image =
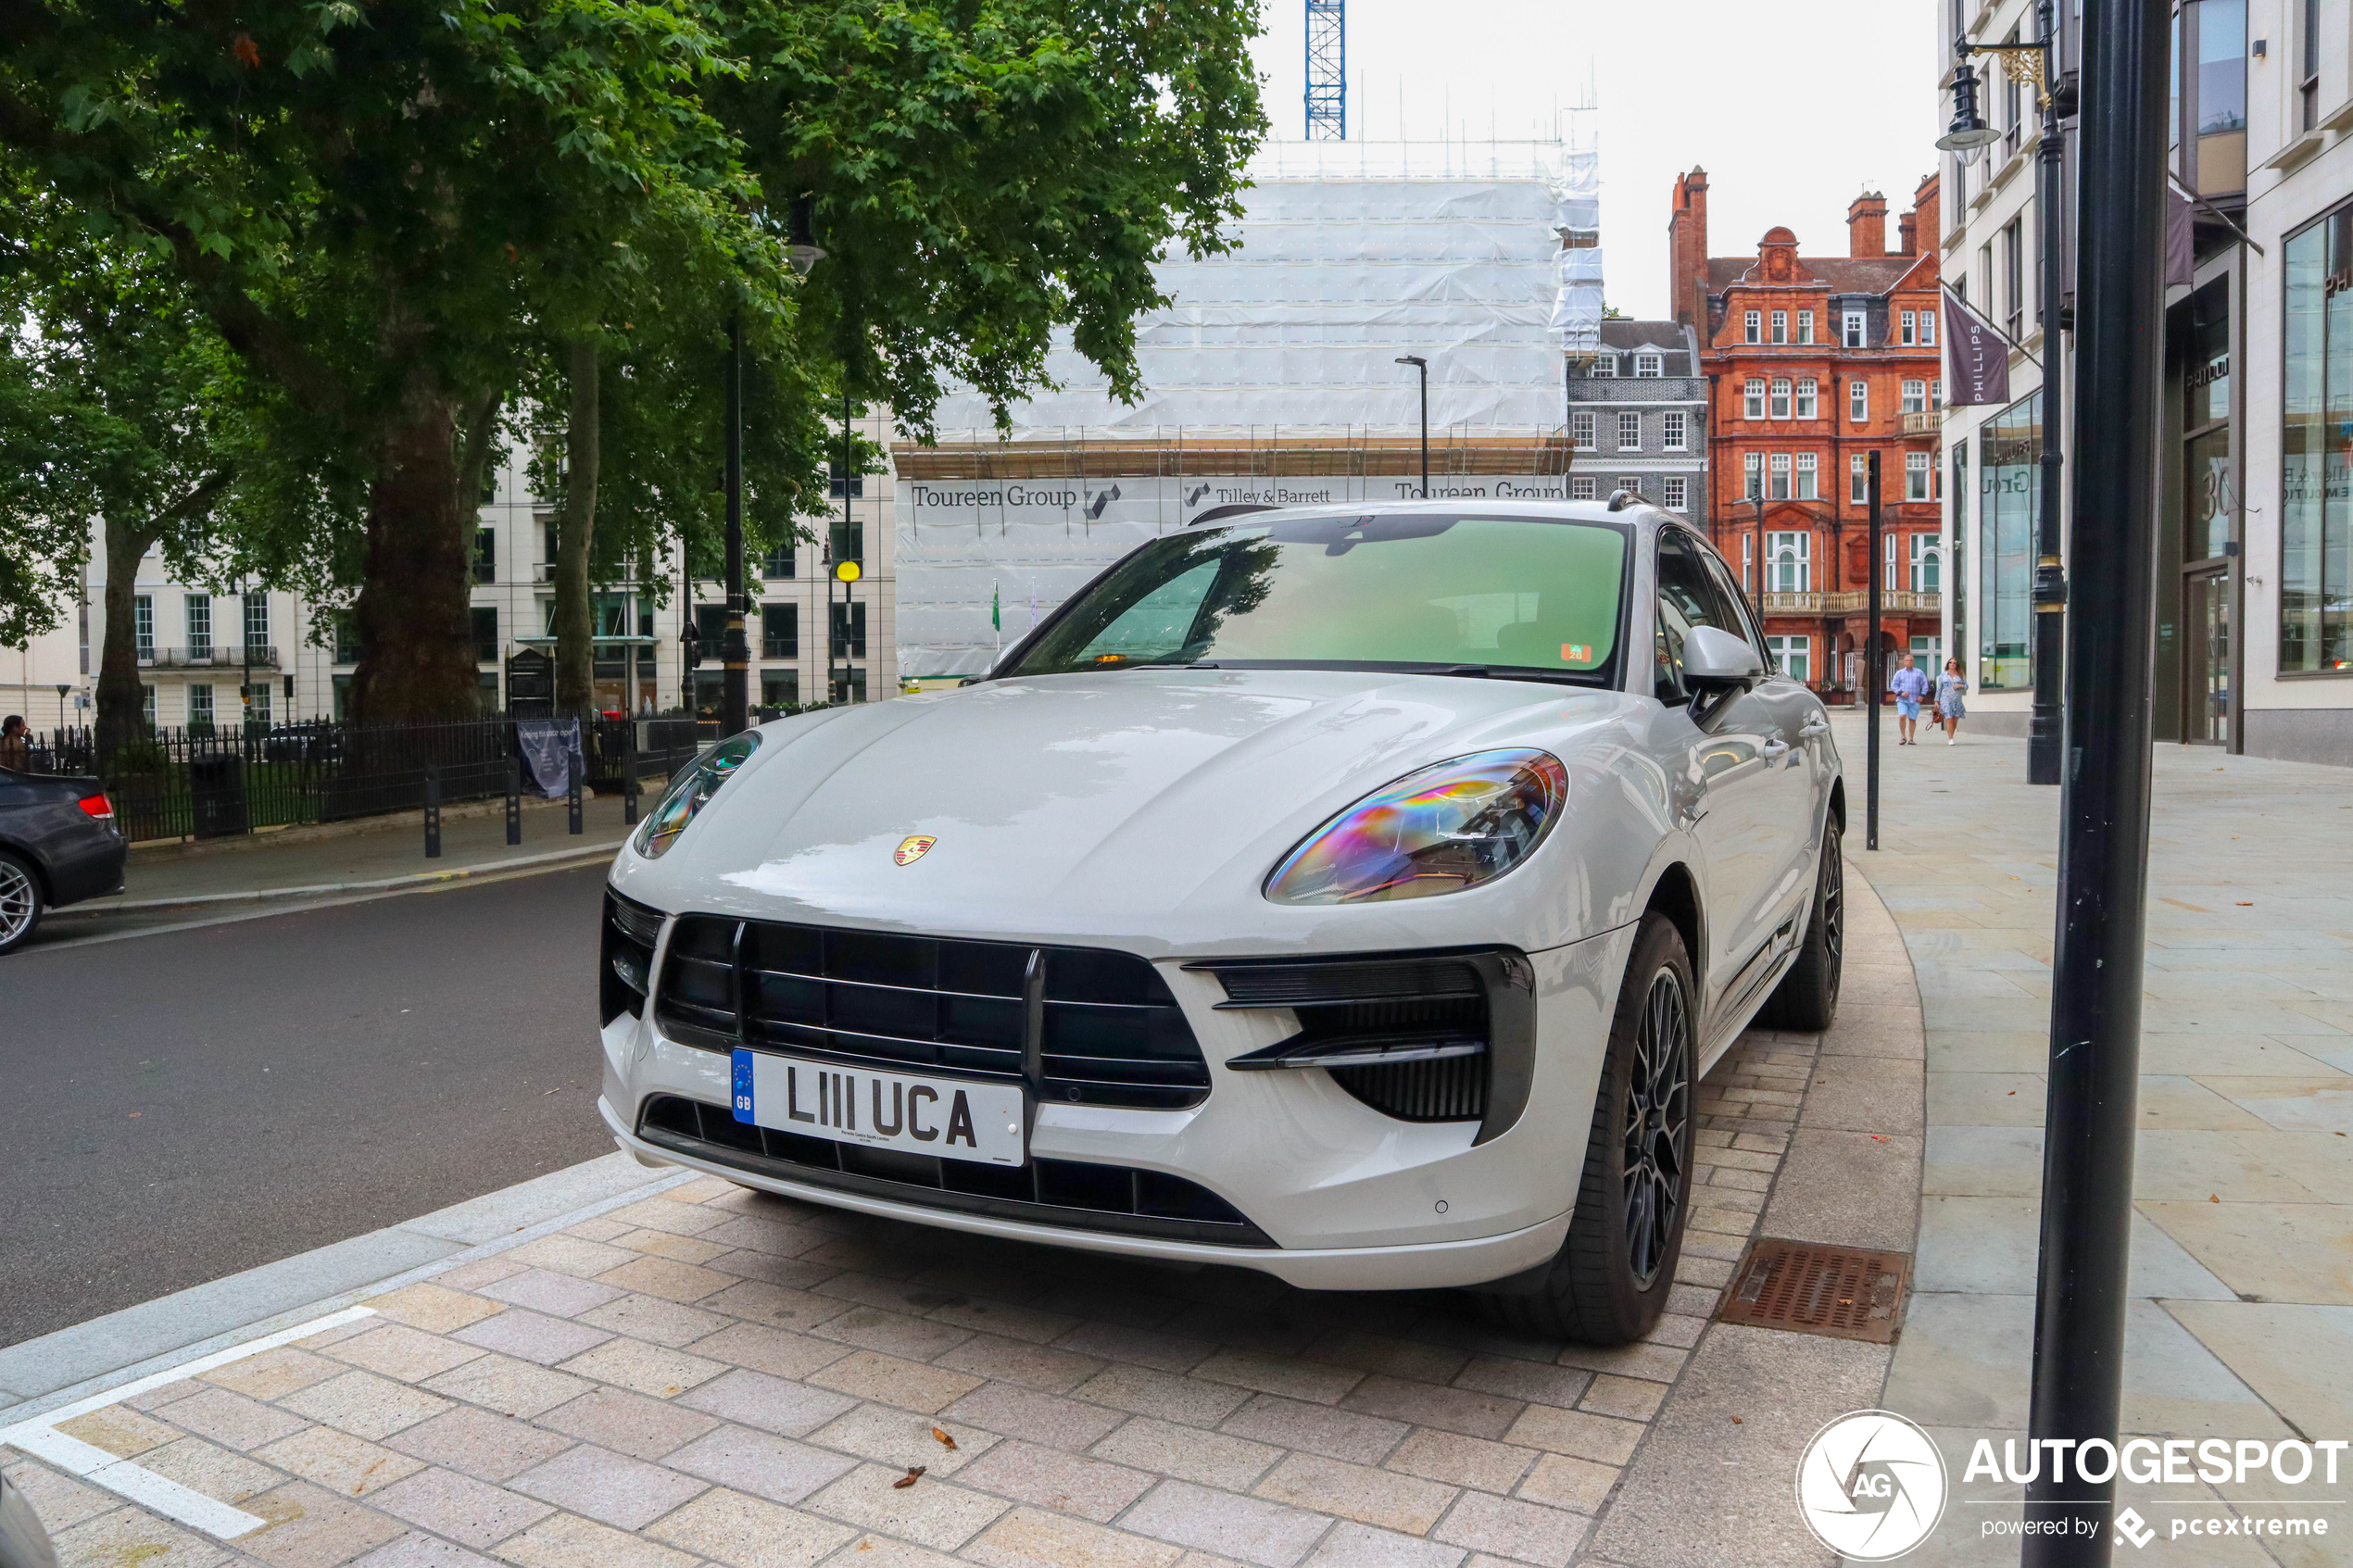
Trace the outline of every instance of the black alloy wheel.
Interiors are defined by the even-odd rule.
[[[1637,1029],[1626,1115],[1622,1160],[1628,1268],[1637,1286],[1646,1289],[1655,1281],[1670,1252],[1681,1221],[1692,1142],[1692,1035],[1690,1006],[1678,975],[1664,967],[1654,976]]]

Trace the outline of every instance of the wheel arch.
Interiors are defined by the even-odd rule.
[[[1833,779],[1829,798],[1829,811],[1839,826],[1842,834],[1845,832],[1848,821],[1847,802],[1842,775]]]
[[[6,853],[24,864],[33,876],[44,903],[54,907],[56,902],[55,885],[51,872],[44,858],[29,846],[12,837],[0,834],[0,853]]]
[[[1642,912],[1658,912],[1669,921],[1681,935],[1695,977],[1705,975],[1706,930],[1697,883],[1689,868],[1679,859],[1664,867],[1654,883]]]

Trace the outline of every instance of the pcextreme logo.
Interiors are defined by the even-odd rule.
[[[1920,1427],[1898,1414],[1876,1410],[1851,1413],[1830,1422],[1815,1435],[1799,1461],[1795,1485],[1798,1511],[1813,1534],[1832,1551],[1856,1562],[1882,1562],[1900,1557],[1920,1544],[1936,1526],[1947,1501],[1947,1474],[1936,1445]]]

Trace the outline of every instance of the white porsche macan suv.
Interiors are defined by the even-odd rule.
[[[681,774],[615,861],[602,935],[603,1115],[624,1149],[798,1198],[971,1232],[1164,1260],[1252,1266],[1307,1289],[1470,1287],[1508,1323],[1600,1343],[1639,1337],[1664,1308],[1689,1210],[1697,1080],[1753,1018],[1800,1031],[1828,1027],[1838,999],[1842,924],[1840,764],[1818,698],[1770,667],[1757,623],[1720,558],[1676,517],[1622,496],[1611,503],[1434,503],[1265,510],[1170,532],[1119,560],[965,688],[799,715],[724,741]]]

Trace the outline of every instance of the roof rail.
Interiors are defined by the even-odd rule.
[[[1638,493],[1621,488],[1613,491],[1608,500],[1607,510],[1613,513],[1620,511],[1628,505],[1640,502],[1642,498]]]

